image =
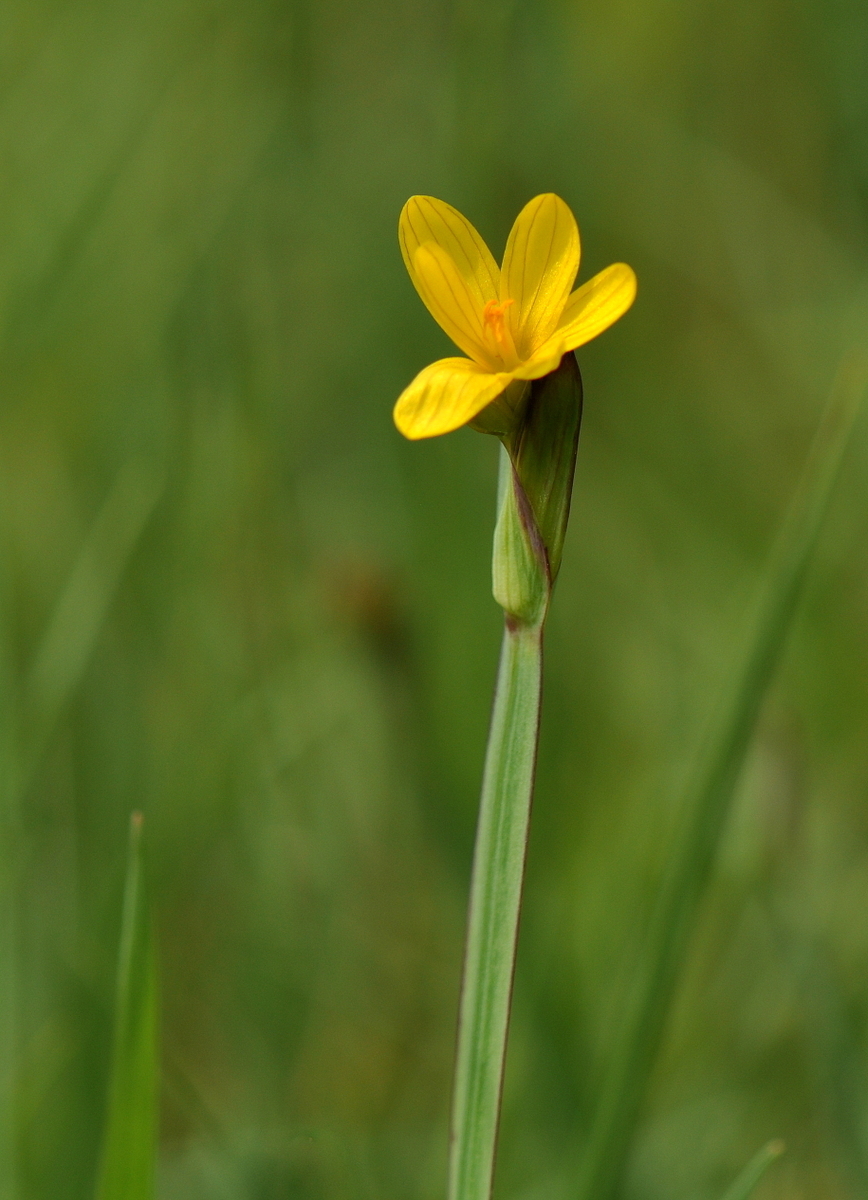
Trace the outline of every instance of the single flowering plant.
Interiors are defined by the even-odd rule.
[[[572,292],[580,261],[580,236],[573,213],[559,197],[550,193],[537,196],[522,209],[510,233],[500,269],[478,231],[452,206],[429,196],[413,196],[403,208],[399,222],[399,240],[405,265],[423,302],[446,333],[468,357],[446,357],[424,368],[401,394],[394,409],[395,424],[407,438],[417,439],[444,434],[475,420],[492,402],[505,395],[508,403],[491,430],[502,434],[504,416],[509,421],[510,397],[517,401],[525,389],[521,385],[554,372],[565,354],[599,335],[631,306],[636,292],[636,276],[626,263],[614,263]]]

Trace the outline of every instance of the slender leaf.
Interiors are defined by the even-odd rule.
[[[770,1142],[760,1149],[739,1175],[724,1195],[723,1200],[748,1200],[768,1169],[785,1152],[785,1144],[778,1139]]]
[[[17,1066],[19,962],[18,945],[19,930],[17,902],[21,854],[20,808],[15,788],[18,771],[17,707],[12,666],[9,582],[4,556],[0,577],[0,1197],[4,1200],[16,1200],[19,1193],[16,1166],[17,1119],[15,1082]]]
[[[144,888],[141,847],[142,815],[133,813],[130,831],[130,843],[119,960],[114,1042],[102,1157],[96,1196],[97,1200],[153,1200],[157,1128],[158,1056],[158,1002],[155,960],[149,913]]]
[[[684,819],[651,919],[626,1016],[610,1057],[580,1171],[579,1196],[582,1200],[607,1200],[618,1188],[631,1140],[701,900],[710,877],[719,840],[764,697],[779,660],[854,423],[865,384],[864,366],[842,370],[818,431],[803,477],[785,520],[769,566],[748,649],[721,706],[682,805]]]
[[[55,607],[24,686],[24,720],[30,728],[20,790],[24,790],[63,709],[81,679],[129,558],[158,500],[162,486],[149,464],[134,459],[123,467],[92,526]]]
[[[159,497],[162,486],[150,466],[135,459],[123,467],[91,527],[59,597],[22,688],[22,696],[17,695],[11,673],[6,623],[8,580],[4,575],[1,586],[3,626],[0,630],[0,1017],[0,1198],[11,1200],[18,1194],[15,1170],[16,983],[19,882],[26,859],[20,828],[20,810],[28,788],[59,717],[81,680],[124,570]]]

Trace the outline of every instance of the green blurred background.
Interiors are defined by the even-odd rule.
[[[576,212],[586,250],[580,279],[618,259],[635,266],[641,289],[631,314],[579,354],[587,395],[573,518],[549,629],[545,713],[500,1148],[499,1195],[566,1200],[638,941],[668,848],[681,783],[743,636],[765,557],[843,355],[864,350],[868,328],[868,11],[860,0],[391,0],[7,0],[0,11],[0,672],[2,796],[0,1019],[0,1180],[4,1200],[78,1200],[91,1196],[104,1106],[128,813],[144,811],[162,971],[164,1076],[160,1195],[165,1200],[430,1200],[443,1195],[449,1094],[467,879],[500,622],[488,585],[497,446],[471,431],[410,445],[391,426],[390,405],[418,368],[450,350],[408,282],[395,239],[398,212],[410,193],[435,194],[469,215],[499,257],[516,211],[538,191],[556,190]],[[713,1200],[766,1138],[784,1136],[790,1152],[762,1184],[761,1197],[855,1197],[868,1192],[868,584],[866,438],[849,457],[807,592],[739,790],[626,1171],[631,1200]]]

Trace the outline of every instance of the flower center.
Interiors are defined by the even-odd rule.
[[[514,342],[508,325],[505,318],[506,311],[515,301],[511,298],[506,300],[501,304],[494,300],[489,300],[486,304],[483,311],[483,333],[495,352],[504,362],[508,366],[514,366],[518,360]]]

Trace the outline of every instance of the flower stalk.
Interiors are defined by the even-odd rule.
[[[453,1102],[448,1200],[487,1200],[492,1190],[512,987],[540,721],[544,627],[568,519],[582,408],[581,380],[573,354],[566,355],[557,370],[532,385],[520,425],[504,439],[493,560],[493,591],[506,617],[486,759],[472,875]]]
[[[542,681],[542,621],[535,624],[507,623],[503,639],[483,781],[473,872],[462,992],[452,1116],[448,1197],[452,1200],[485,1200],[491,1194],[524,868],[536,760]]]
[[[449,1200],[488,1200],[492,1185],[521,897],[540,718],[543,631],[566,533],[582,410],[582,386],[574,351],[607,329],[630,308],[636,293],[636,276],[628,265],[616,262],[573,290],[580,262],[580,235],[573,213],[559,197],[547,192],[527,202],[512,226],[500,268],[477,230],[453,206],[429,196],[411,196],[399,218],[399,242],[406,267],[424,305],[465,356],[442,359],[424,368],[400,395],[393,411],[397,428],[410,440],[439,436],[466,425],[498,437],[503,445],[493,559],[493,592],[506,617],[485,768],[472,878],[454,1086],[449,1175]]]

